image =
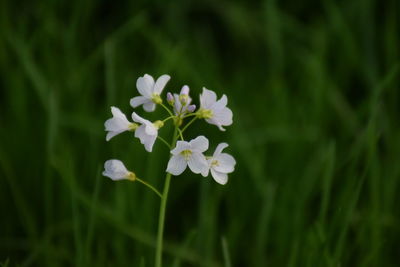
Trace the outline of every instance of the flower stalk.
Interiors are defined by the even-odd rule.
[[[164,187],[163,192],[161,198],[160,208],[159,213],[158,228],[156,244],[155,265],[157,267],[161,267],[162,265],[162,261],[163,239],[164,228],[165,218],[166,208],[171,178],[171,173],[167,172],[165,179]],[[176,142],[178,138],[178,127],[175,127],[173,138],[171,143],[171,147],[174,147]]]
[[[103,175],[115,181],[122,180],[136,181],[146,186],[160,197],[160,203],[156,243],[155,262],[155,267],[162,267],[163,241],[167,203],[172,175],[176,176],[181,174],[188,168],[194,173],[206,177],[210,174],[217,183],[226,184],[228,180],[228,174],[234,171],[235,159],[230,155],[221,151],[229,145],[225,143],[220,143],[212,156],[203,154],[209,149],[209,141],[206,137],[201,135],[189,141],[185,140],[183,133],[198,119],[203,119],[208,123],[217,126],[219,130],[225,131],[224,126],[232,125],[232,112],[227,106],[228,100],[224,94],[218,101],[216,93],[203,87],[203,91],[200,97],[200,105],[196,112],[196,105],[192,103],[192,99],[189,94],[189,86],[184,85],[179,94],[167,93],[166,101],[168,105],[164,104],[161,94],[170,78],[170,75],[162,75],[156,80],[151,76],[147,74],[137,79],[136,86],[140,95],[131,99],[130,104],[134,109],[142,105],[145,112],[153,112],[159,105],[169,114],[165,118],[154,121],[150,121],[133,112],[131,116],[132,121],[128,120],[127,116],[116,107],[111,107],[112,117],[105,122],[106,142],[118,135],[128,131],[139,139],[147,152],[152,152],[156,140],[160,140],[171,151],[167,167],[162,193],[149,183],[137,177],[135,173],[127,169],[121,160],[113,159],[105,162]],[[174,129],[171,144],[158,135],[165,123],[173,123]],[[184,121],[190,117],[189,123]]]

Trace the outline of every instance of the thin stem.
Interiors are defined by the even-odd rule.
[[[179,135],[182,141],[184,140],[183,133],[178,127],[178,129]]]
[[[196,111],[195,113],[191,113],[184,116],[181,118],[183,119],[193,116],[197,116],[198,115]]]
[[[135,180],[141,183],[149,188],[153,191],[161,198],[162,198],[162,196],[160,192],[154,187],[148,183],[144,181],[139,178],[136,177]]]
[[[174,115],[169,108],[162,103],[159,104],[168,112],[171,117],[175,116]]]
[[[167,173],[166,176],[163,192],[161,199],[160,209],[159,214],[158,229],[156,245],[155,266],[157,267],[161,267],[162,265],[162,261],[163,239],[164,226],[165,218],[165,214],[168,195],[170,185],[171,175],[170,173]],[[178,138],[178,127],[175,127],[173,138],[171,144],[172,148],[175,144]]]
[[[193,119],[192,117],[192,120],[188,122],[185,126],[181,131],[182,134],[198,117],[194,117]]]
[[[159,136],[156,137],[161,141],[170,149],[171,149],[171,147],[169,143],[163,138]]]
[[[164,123],[169,120],[175,118],[175,116],[170,116],[168,117],[163,120]]]

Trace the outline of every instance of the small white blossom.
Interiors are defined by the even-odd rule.
[[[203,92],[200,96],[200,109],[198,112],[200,118],[205,118],[208,123],[215,125],[222,131],[226,130],[221,126],[228,126],[232,124],[232,117],[233,115],[231,110],[226,107],[228,101],[226,95],[223,95],[220,100],[217,101],[216,93],[203,87]]]
[[[212,175],[212,176],[216,182],[223,185],[227,183],[228,179],[228,175],[226,174],[233,172],[236,162],[234,158],[230,155],[226,153],[222,153],[222,150],[229,146],[225,143],[220,143],[217,147],[212,157],[209,157],[207,160],[209,165],[209,169]],[[208,176],[208,169],[207,172],[203,173],[204,175],[202,176]]]
[[[126,179],[134,181],[136,179],[136,175],[132,172],[128,171],[126,167],[124,165],[120,160],[113,159],[111,160],[107,160],[104,165],[104,169],[105,169],[102,174],[102,175],[110,178],[115,181],[120,180]]]
[[[168,162],[167,171],[168,172],[174,175],[179,175],[185,170],[188,165],[191,171],[197,174],[206,172],[208,168],[208,164],[206,159],[203,153],[208,149],[209,143],[208,139],[204,136],[200,136],[188,142],[184,141],[178,141],[176,146],[171,152],[172,156]]]
[[[174,94],[174,102],[173,100],[174,106],[174,111],[175,115],[185,114],[185,113],[189,112],[193,112],[195,108],[195,105],[190,105],[192,100],[192,99],[189,95],[189,88],[186,84],[185,86],[183,86],[179,95],[178,94]]]
[[[154,111],[156,105],[162,102],[160,96],[166,84],[170,79],[170,75],[163,75],[158,78],[156,83],[151,75],[146,74],[142,77],[138,77],[136,85],[138,92],[142,95],[132,98],[130,101],[130,105],[134,108],[139,107],[137,106],[143,105],[144,110],[148,112]]]
[[[126,115],[122,113],[119,109],[115,107],[111,107],[111,111],[113,116],[113,118],[108,119],[105,123],[105,130],[108,132],[106,136],[106,140],[108,141],[113,137],[123,132],[135,130],[137,126],[137,125],[128,121]]]
[[[141,124],[135,131],[135,137],[139,138],[141,143],[145,146],[145,148],[148,152],[152,152],[152,149],[156,139],[157,139],[158,133],[158,129],[163,126],[163,125],[162,121],[157,121],[153,123],[141,117],[133,111],[132,116],[133,121],[137,122]]]

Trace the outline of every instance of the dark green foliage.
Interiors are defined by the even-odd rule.
[[[396,0],[314,1],[107,1],[0,1],[0,223],[0,266],[152,266],[159,202],[157,196],[138,183],[116,182],[101,176],[104,161],[111,158],[121,159],[144,180],[162,188],[168,153],[161,143],[156,143],[154,152],[150,154],[128,132],[106,143],[103,122],[110,117],[110,105],[118,106],[126,113],[130,113],[129,99],[137,94],[135,87],[136,78],[146,73],[156,76],[167,73],[173,76],[165,91],[177,92],[184,83],[189,85],[196,102],[203,86],[229,97],[229,107],[234,111],[234,124],[223,134],[214,126],[197,121],[188,132],[190,138],[202,134],[209,137],[213,149],[221,140],[230,143],[227,151],[237,158],[237,167],[226,186],[220,186],[211,179],[189,173],[173,178],[167,211],[165,257],[166,266],[399,266],[400,240],[400,117],[399,4]],[[154,114],[139,113],[152,120],[164,115],[159,107]],[[170,128],[163,128],[161,132],[170,140]]]

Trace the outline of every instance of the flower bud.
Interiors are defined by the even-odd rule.
[[[180,95],[187,95],[188,97],[189,93],[189,87],[186,85],[184,85],[181,90]]]
[[[190,105],[187,107],[187,111],[190,112],[194,112],[196,108],[196,105]]]
[[[170,105],[174,105],[174,99],[173,95],[169,92],[167,94],[167,101]]]

